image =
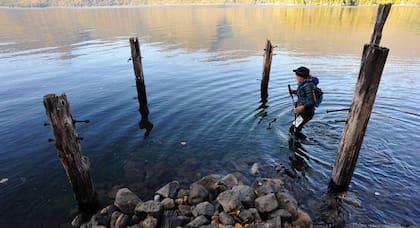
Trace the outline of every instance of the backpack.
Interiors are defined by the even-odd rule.
[[[321,103],[323,99],[323,93],[322,89],[316,86],[315,86],[314,90],[315,100],[315,106],[318,107]]]
[[[321,103],[323,99],[323,92],[321,88],[317,87],[317,86],[319,83],[319,79],[316,77],[312,77],[312,82],[313,82],[315,86],[314,90],[315,102],[315,106],[318,107]]]

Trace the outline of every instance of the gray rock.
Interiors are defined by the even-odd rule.
[[[161,196],[158,194],[155,195],[153,200],[156,202],[160,202]]]
[[[115,223],[115,228],[124,228],[129,224],[130,220],[130,216],[129,216],[125,214],[121,214],[118,218]]]
[[[111,204],[112,205],[108,205],[106,208],[108,215],[111,216],[114,212],[118,210],[118,209],[115,205]]]
[[[152,201],[154,200],[150,200],[146,202],[142,202],[137,205],[135,209],[135,213],[138,215],[142,215],[147,214],[152,216],[156,218],[158,218],[162,210],[162,205],[158,202]]]
[[[222,178],[221,176],[217,175],[210,175],[202,178],[198,181],[197,181],[193,184],[199,184],[203,186],[208,192],[208,199],[205,199],[211,202],[215,200],[215,199],[219,193],[224,191],[227,190],[227,186],[223,183]]]
[[[179,205],[177,211],[178,215],[186,216],[191,217],[192,215],[192,210],[191,206],[187,205]]]
[[[115,228],[116,226],[116,222],[120,215],[122,215],[122,213],[118,211],[114,211],[111,216],[110,226],[111,228]]]
[[[219,219],[222,224],[227,225],[234,225],[235,223],[235,221],[231,215],[230,215],[225,212],[221,212],[219,215]]]
[[[280,217],[277,217],[266,221],[266,226],[271,228],[272,226],[272,228],[283,227],[281,226],[281,222],[282,222]]]
[[[250,223],[254,221],[254,218],[252,212],[249,210],[243,209],[243,211],[242,209],[237,217],[240,221],[241,224],[248,223]]]
[[[260,169],[258,163],[254,163],[251,168],[251,174],[255,176],[259,175],[260,171]]]
[[[298,212],[298,216],[297,220],[293,222],[293,225],[296,227],[312,227],[313,225],[312,221],[308,214],[303,211],[299,209]]]
[[[258,180],[253,184],[254,189],[257,191],[260,196],[268,194],[273,193],[281,192],[285,190],[284,187],[284,182],[279,179],[266,178],[262,178]]]
[[[270,194],[258,197],[255,201],[255,204],[257,209],[260,213],[264,213],[271,212],[278,208],[278,203],[276,198],[274,194],[272,193]]]
[[[140,227],[145,228],[156,228],[158,223],[158,220],[155,218],[151,216],[148,216],[145,220],[140,223]]]
[[[254,202],[256,198],[256,196],[254,190],[254,189],[249,186],[243,185],[237,185],[232,188],[232,190],[238,192],[240,196],[240,200],[243,206],[246,208],[254,207]]]
[[[229,174],[225,176],[222,180],[225,185],[229,188],[233,188],[231,187],[238,185],[238,181],[236,177],[232,174]]]
[[[247,227],[249,228],[267,228],[273,226],[270,224],[271,225],[259,224],[252,224]]]
[[[140,228],[140,225],[139,224],[135,224],[131,226],[127,226],[127,228]]]
[[[205,187],[199,184],[197,184],[195,183],[191,185],[189,194],[188,198],[188,202],[193,205],[203,202],[208,200],[208,197],[209,193]]]
[[[198,228],[218,228],[219,227],[218,224],[214,223],[207,225],[203,225]]]
[[[178,200],[179,198],[183,199],[186,195],[188,198],[189,194],[189,190],[185,189],[180,189],[178,192],[177,196]]]
[[[290,214],[293,220],[297,219],[298,213],[297,214],[298,209],[297,202],[294,197],[287,193],[283,192],[278,192],[280,193],[276,193],[276,197],[279,203],[279,208],[287,210]]]
[[[230,212],[241,209],[243,207],[241,203],[240,198],[239,192],[230,190],[228,190],[219,194],[219,195],[217,198],[217,200],[223,208],[225,212]]]
[[[249,210],[252,214],[254,218],[255,223],[261,223],[262,221],[262,220],[258,211],[256,208],[250,208]]]
[[[224,225],[223,228],[235,228],[235,226],[233,225]]]
[[[162,197],[174,199],[178,196],[177,195],[179,188],[180,185],[178,181],[173,181],[160,188],[156,193],[158,194],[164,196]]]
[[[203,215],[207,217],[211,217],[214,213],[215,211],[215,207],[210,203],[206,201],[207,202],[203,202],[196,205],[192,211],[192,215],[193,213],[194,217],[199,217],[197,216]]]
[[[116,195],[114,205],[120,209],[123,213],[130,214],[134,214],[134,210],[137,204],[141,202],[142,202],[138,196],[133,193],[127,188],[123,188],[119,190],[118,191]]]
[[[180,215],[181,216],[177,216],[177,221],[179,221],[181,226],[183,226],[188,223],[191,222],[191,218],[186,216]]]
[[[140,224],[138,223],[142,220],[141,219],[139,216],[135,215],[134,214],[131,218],[131,224]]]
[[[267,217],[270,219],[278,217],[280,217],[282,221],[286,221],[291,222],[292,220],[292,216],[287,210],[283,209],[279,209],[274,211],[270,213],[269,213]]]
[[[193,183],[195,184],[199,184],[203,186],[207,189],[213,186],[217,185],[221,182],[222,178],[220,175],[208,175],[210,176],[206,176],[195,182]]]
[[[95,215],[91,218],[94,219],[97,225],[110,226],[111,215],[110,217],[107,213],[105,214],[100,214],[100,213]]]
[[[203,216],[200,216],[196,218],[192,221],[186,225],[186,228],[197,228],[209,222],[209,221],[206,217],[202,215]]]
[[[163,208],[163,209],[167,210],[172,209],[175,207],[175,201],[173,199],[169,198],[165,198],[161,203],[161,204]]]

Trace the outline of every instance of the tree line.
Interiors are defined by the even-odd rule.
[[[166,4],[233,4],[237,3],[244,4],[286,4],[309,5],[372,5],[385,3],[402,4],[419,4],[418,0],[0,0],[0,6],[13,7],[75,7],[98,6],[111,6],[150,5],[159,4],[157,5]]]

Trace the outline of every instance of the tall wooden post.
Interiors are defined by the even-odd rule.
[[[269,78],[271,67],[273,52],[273,47],[270,41],[271,40],[267,40],[264,57],[263,68],[262,78],[261,83],[261,101],[262,103],[266,103],[267,102],[268,94],[268,88]]]
[[[71,185],[73,189],[74,195],[79,204],[79,208],[82,212],[86,210],[90,210],[97,206],[96,194],[90,174],[90,163],[88,158],[82,154],[78,135],[76,131],[75,122],[72,117],[66,95],[57,96],[54,94],[46,94],[43,99],[44,106],[55,138],[55,145],[58,155],[65,170]]]
[[[142,117],[139,123],[139,129],[146,129],[145,136],[148,136],[154,125],[148,120],[149,111],[147,103],[146,87],[145,86],[144,77],[141,59],[141,55],[138,38],[130,38],[131,55],[132,57],[133,67],[135,75],[136,84],[138,97],[139,107],[139,111]]]
[[[340,142],[339,151],[333,171],[331,180],[329,186],[329,190],[333,192],[339,192],[347,190],[354,172],[360,150],[376,96],[377,91],[385,63],[390,49],[378,46],[380,41],[383,26],[390,10],[391,4],[379,6],[378,14],[374,33],[370,44],[365,44],[362,57],[360,70],[352,102],[345,126],[344,127]]]

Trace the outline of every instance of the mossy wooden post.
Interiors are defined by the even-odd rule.
[[[82,212],[96,207],[97,203],[96,193],[94,187],[90,174],[90,163],[88,158],[82,154],[78,135],[76,131],[75,122],[72,117],[69,104],[65,94],[58,96],[54,94],[46,94],[43,99],[44,106],[54,135],[55,146],[59,157],[73,189],[74,195],[79,204],[79,208]]]
[[[261,101],[262,103],[266,103],[267,102],[268,94],[268,88],[269,78],[271,67],[273,52],[273,47],[270,41],[271,40],[267,40],[264,57],[263,68],[261,84]]]
[[[333,192],[339,192],[347,190],[354,172],[358,157],[372,109],[383,70],[388,55],[389,49],[387,48],[378,46],[380,41],[383,26],[390,10],[391,4],[379,6],[374,33],[370,44],[365,44],[364,47],[360,71],[356,85],[351,107],[343,131],[339,147],[339,151],[333,171],[331,180],[329,186],[329,190]]]
[[[146,87],[145,86],[143,70],[142,66],[141,55],[138,38],[133,38],[133,37],[129,39],[130,43],[131,51],[131,58],[133,63],[133,67],[135,75],[136,84],[138,97],[139,107],[139,111],[141,115],[141,120],[139,123],[139,129],[146,129],[145,136],[148,136],[154,125],[148,120],[149,111],[147,103]]]

